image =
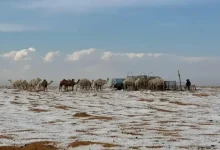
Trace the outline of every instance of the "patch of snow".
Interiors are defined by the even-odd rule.
[[[107,143],[117,145],[121,145],[121,147],[113,147],[110,149],[128,149],[131,147],[137,147],[145,149],[152,146],[161,146],[165,149],[177,149],[181,146],[215,146],[212,148],[220,149],[220,90],[211,88],[201,88],[198,92],[207,94],[210,96],[202,97],[195,96],[190,92],[179,92],[167,91],[163,92],[143,91],[113,91],[106,89],[101,92],[58,92],[58,89],[51,90],[48,92],[30,93],[26,92],[19,92],[8,89],[0,89],[0,135],[7,135],[13,137],[8,139],[1,138],[0,146],[7,145],[19,145],[39,141],[56,141],[61,148],[67,148],[69,144],[75,141],[89,141]],[[94,145],[82,146],[75,148],[68,148],[69,150],[74,149],[92,149],[96,150],[103,149],[103,145]],[[74,117],[73,114],[85,112],[92,117]],[[153,100],[151,101],[140,101],[140,99]],[[97,117],[108,117],[107,119]],[[174,102],[181,102],[180,104]]]

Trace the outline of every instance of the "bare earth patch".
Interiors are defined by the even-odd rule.
[[[69,139],[77,139],[77,137],[75,136],[71,136],[73,137],[69,137]]]
[[[116,147],[120,147],[120,145],[113,144],[107,143],[98,142],[84,141],[76,141],[74,142],[68,145],[70,146],[67,147],[73,147],[73,148],[82,146],[95,145],[101,145],[106,148]]]
[[[81,118],[79,117],[86,118],[86,120],[97,120],[95,119],[102,120],[112,120],[113,118],[112,117],[98,116],[93,116],[88,114],[84,112],[82,113],[78,113],[72,116],[77,117]]]
[[[160,98],[159,100],[162,102],[165,102],[170,101],[166,98]]]
[[[193,94],[193,96],[202,97],[208,97],[209,95],[205,93],[200,93],[198,94]]]
[[[179,133],[176,131],[172,131],[166,130],[168,131],[163,130],[165,131],[158,131],[158,134],[162,134],[163,136],[176,137],[180,137]]]
[[[4,146],[0,147],[0,150],[58,150],[58,148],[54,147],[57,145],[53,142],[50,142],[45,141],[41,142],[36,142],[29,144],[27,144],[23,146],[18,147],[16,146]]]
[[[65,110],[72,109],[74,108],[72,107],[62,105],[58,105],[54,107],[56,108]]]
[[[157,123],[163,124],[172,123],[179,122],[177,121],[168,120],[166,121],[160,121]]]
[[[134,135],[138,135],[143,136],[143,134],[134,132],[122,132],[125,134]]]
[[[90,117],[92,116],[84,112],[80,113],[77,113],[72,116],[76,117]]]
[[[198,135],[210,136],[219,136],[220,134],[200,134]]]
[[[128,147],[131,149],[138,149],[142,147],[140,147],[136,146],[138,147]]]
[[[152,107],[150,108],[153,109],[157,111],[164,112],[169,112],[172,113],[177,111],[173,111],[160,108]]]
[[[152,102],[155,100],[142,98],[137,101],[139,101]]]
[[[36,108],[30,108],[29,111],[33,111],[37,113],[44,112],[48,112],[49,110],[42,109]]]
[[[48,122],[44,122],[45,124],[49,123],[47,124],[53,124],[61,122],[65,122],[65,121],[57,119],[57,120],[52,121]]]
[[[178,101],[172,101],[168,103],[170,103],[184,106],[200,106],[198,104],[186,103],[185,103]]]
[[[17,105],[22,104],[27,104],[25,103],[24,103],[16,101],[12,101],[9,103],[14,104],[19,104]]]
[[[0,139],[7,139],[12,140],[13,138],[13,137],[6,135],[0,135]]]
[[[32,129],[28,129],[26,130],[17,130],[13,132],[31,132],[36,131]]]
[[[146,146],[146,148],[151,149],[158,149],[159,148],[160,149],[164,147],[162,146]]]

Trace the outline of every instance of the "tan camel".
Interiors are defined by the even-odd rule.
[[[146,80],[148,79],[141,77],[139,77],[135,82],[135,88],[138,90],[142,89],[146,89]]]
[[[157,78],[149,80],[148,85],[149,89],[154,90],[164,90],[164,80],[160,78]]]
[[[135,77],[130,77],[126,78],[123,82],[124,86],[124,90],[134,90],[135,88],[135,81],[138,79]]]
[[[28,90],[28,82],[25,80],[23,80],[21,84],[22,88],[24,91],[27,90]]]
[[[103,86],[107,83],[107,81],[102,79],[96,79],[98,80],[94,81],[93,88],[94,86],[94,89],[98,91],[99,89],[101,91]]]

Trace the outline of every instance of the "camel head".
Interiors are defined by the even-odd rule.
[[[79,83],[80,79],[78,79],[77,84]]]
[[[53,83],[54,81],[51,80],[49,84],[49,85]]]
[[[104,86],[104,84],[107,84],[107,80],[102,80]]]

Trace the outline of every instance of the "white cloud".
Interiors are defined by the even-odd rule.
[[[140,58],[144,58],[146,56],[154,58],[160,57],[164,55],[165,54],[159,53],[115,53],[108,51],[106,53],[105,51],[101,57],[102,60],[108,60],[115,56],[116,57],[123,57],[125,56],[129,58],[130,59]]]
[[[89,55],[93,53],[94,51],[95,53],[95,49],[91,48],[90,49],[77,51],[75,53],[74,51],[72,55],[70,55],[68,54],[66,59],[69,61],[77,61],[81,59],[83,57],[87,55]]]
[[[147,56],[157,58],[158,57],[160,57],[166,54],[158,53],[148,53]],[[169,54],[168,53],[168,55],[169,55]]]
[[[4,24],[0,23],[0,32],[18,32],[31,31],[40,30],[40,28],[38,28],[26,25],[18,24]]]
[[[96,9],[108,8],[117,7],[125,7],[144,6],[166,6],[192,4],[196,3],[199,4],[209,2],[210,4],[210,0],[61,0],[37,0],[39,1],[33,0],[28,1],[30,2],[25,1],[22,3],[17,4],[17,7],[25,8],[30,9],[41,9],[48,10],[54,12],[65,12],[63,11],[81,12],[90,11]]]
[[[113,53],[108,51],[109,52],[104,52],[102,56],[101,57],[102,60],[109,60],[113,55]]]
[[[145,54],[143,53],[127,53],[126,55],[130,58],[141,58],[145,56]]]
[[[0,56],[1,57],[6,58],[15,62],[23,60],[29,60],[32,58],[30,57],[26,57],[28,56],[30,52],[35,52],[35,49],[33,48],[28,48],[30,49],[25,49],[17,51],[13,51],[6,53],[5,53],[1,55]]]
[[[47,53],[45,57],[43,58],[44,62],[52,62],[54,59],[59,53],[59,51],[55,51],[57,52],[51,52]]]

